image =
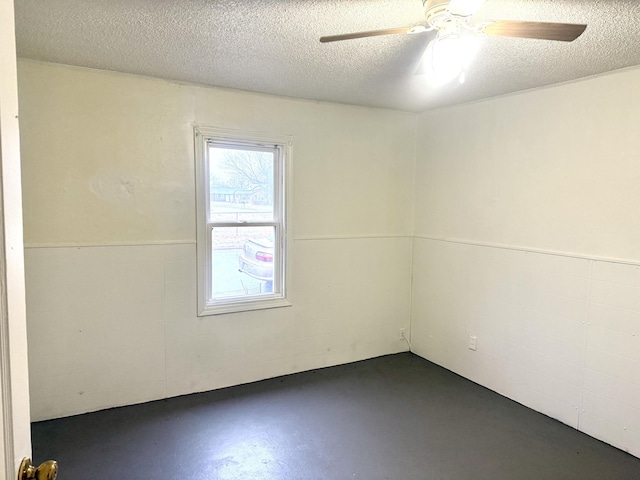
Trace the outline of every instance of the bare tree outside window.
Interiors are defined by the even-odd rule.
[[[243,150],[225,150],[222,154],[221,167],[229,172],[228,186],[251,192],[254,202],[252,203],[260,204],[273,205],[273,199],[274,188],[273,179],[273,156],[264,152]]]

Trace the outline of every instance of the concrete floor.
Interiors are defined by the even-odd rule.
[[[640,460],[464,379],[408,352],[231,388],[33,424],[33,457],[37,463],[53,457],[60,463],[59,480],[130,480],[145,479],[182,480],[229,479],[283,480],[396,479],[495,479],[611,480],[640,479]]]

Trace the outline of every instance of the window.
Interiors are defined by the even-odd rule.
[[[243,133],[200,127],[195,128],[197,172],[197,209],[198,291],[199,316],[290,305],[286,299],[286,260],[287,256],[286,241],[286,172],[290,159],[290,138]]]

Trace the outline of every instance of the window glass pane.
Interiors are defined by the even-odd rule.
[[[276,261],[274,247],[275,227],[230,227],[212,228],[212,298],[243,297],[274,293],[273,283]]]
[[[210,222],[272,221],[274,216],[273,212],[274,196],[274,152],[247,149],[225,148],[209,145],[210,198]]]

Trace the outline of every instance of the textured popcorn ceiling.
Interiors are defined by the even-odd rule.
[[[427,85],[414,71],[425,47],[434,33],[368,38],[320,45],[319,36],[374,29],[422,24],[423,18],[421,0],[21,0],[15,3],[18,56],[26,58],[152,76],[216,86],[302,98],[413,111],[420,111],[570,80],[640,64],[640,0],[487,0],[475,20],[502,19],[588,23],[588,29],[573,43],[477,36],[480,51],[468,71],[466,83],[436,88]]]

